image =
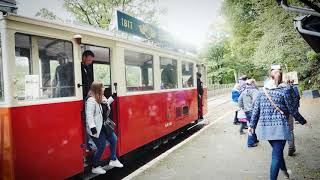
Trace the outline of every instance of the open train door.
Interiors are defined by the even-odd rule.
[[[113,92],[112,93],[111,82],[111,77],[110,54],[110,48],[106,47],[97,46],[93,45],[83,44],[81,46],[81,51],[82,53],[88,50],[89,50],[94,54],[94,58],[92,64],[87,66],[88,71],[87,72],[90,77],[93,77],[92,81],[97,81],[102,82],[105,87],[105,91],[104,94],[107,98],[111,96]],[[95,148],[95,146],[92,140],[91,141],[86,132],[86,126],[84,126],[84,132],[86,137],[85,140],[87,145],[86,148],[86,152],[84,156],[85,160],[85,167],[91,163],[91,159],[92,153],[94,151],[90,151],[91,148]],[[116,110],[117,112],[116,100],[112,103],[111,108],[112,110],[109,116],[115,123],[115,124],[119,124],[117,123]],[[110,148],[106,148],[104,154],[102,158],[104,159],[108,158],[109,154],[110,154],[109,149]],[[85,178],[92,177],[94,176],[90,173],[85,171]],[[84,82],[81,83],[84,84]]]

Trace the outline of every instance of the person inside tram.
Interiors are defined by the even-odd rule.
[[[88,93],[88,98],[85,104],[86,108],[85,109],[86,119],[87,123],[86,128],[87,132],[90,136],[96,145],[97,149],[93,157],[93,163],[92,173],[101,174],[105,174],[106,172],[101,166],[101,162],[100,160],[105,149],[107,139],[109,143],[110,153],[111,151],[109,166],[121,168],[124,166],[117,158],[116,153],[117,137],[113,131],[110,133],[106,132],[108,131],[106,125],[104,124],[102,104],[106,104],[110,109],[110,105],[113,101],[113,97],[109,97],[108,99],[104,96],[104,92],[105,88],[101,82],[96,82],[95,80],[92,84]]]
[[[66,54],[62,52],[57,54],[57,59],[59,63],[55,71],[54,81],[53,79],[52,86],[54,87],[53,92],[53,97],[65,97],[72,96],[74,92],[73,85],[73,76],[70,76],[70,73],[73,74],[73,64],[68,62],[68,58]]]
[[[177,72],[175,72],[172,64],[167,64],[163,69],[162,73],[161,74],[162,89],[168,89],[175,88],[176,86],[176,82],[175,75],[173,75]]]
[[[95,56],[93,52],[89,50],[87,50],[83,52],[82,57],[81,67],[82,81],[83,95],[83,99],[86,99],[87,96],[91,85],[93,81],[93,77],[92,68],[91,66],[93,62]]]
[[[187,81],[187,87],[193,87],[193,76],[191,75]]]

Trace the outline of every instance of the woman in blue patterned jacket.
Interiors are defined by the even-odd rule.
[[[285,146],[287,140],[290,140],[292,138],[290,132],[288,121],[288,115],[290,114],[301,124],[307,123],[306,121],[292,104],[292,98],[290,98],[289,90],[287,87],[279,86],[282,79],[282,75],[280,70],[271,70],[270,77],[270,81],[265,85],[264,92],[260,92],[257,98],[253,109],[252,116],[248,131],[252,134],[256,129],[256,133],[259,140],[268,140],[272,148],[272,159],[270,171],[270,180],[276,180],[278,176],[279,170],[281,169],[285,175],[288,180],[289,174],[286,167],[283,155],[283,150]]]

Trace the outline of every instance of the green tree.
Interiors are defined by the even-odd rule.
[[[45,19],[54,20],[62,21],[62,19],[58,17],[52,12],[45,8],[41,8],[36,14],[35,16],[38,17]]]
[[[241,65],[234,69],[237,69],[241,72],[256,78],[265,74],[270,67],[271,64],[280,64],[285,71],[297,71],[304,88],[314,87],[315,88],[319,86],[319,66],[315,65],[319,62],[319,57],[311,54],[314,53],[304,40],[300,36],[293,27],[293,19],[299,15],[294,13],[290,13],[281,8],[274,0],[267,0],[263,1],[259,0],[225,0],[223,4],[223,13],[231,30],[230,31],[229,46],[230,44],[231,57]],[[301,4],[296,0],[289,1],[294,5],[301,6]],[[240,66],[245,63],[247,67]]]
[[[102,28],[108,29],[113,17],[114,17],[116,11],[119,10],[123,11],[131,15],[142,19],[147,22],[156,25],[158,22],[159,15],[166,13],[166,9],[158,8],[157,4],[159,0],[64,0],[64,7],[68,12],[72,13],[78,22],[83,23]],[[53,20],[62,20],[59,18],[53,13],[47,9],[43,8],[35,15],[43,18]]]

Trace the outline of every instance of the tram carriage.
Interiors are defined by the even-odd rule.
[[[117,91],[118,96],[113,107],[113,119],[117,125],[118,147],[117,152],[118,156],[122,156],[134,150],[157,140],[190,124],[198,119],[198,112],[196,80],[196,72],[201,72],[205,82],[205,67],[202,62],[194,57],[161,48],[145,43],[116,37],[105,31],[92,28],[49,22],[10,14],[1,17],[1,27],[0,110],[0,179],[64,179],[83,172],[85,167],[84,158],[85,154],[84,139],[85,128],[81,116],[83,104],[81,69],[81,55],[84,50],[94,51],[95,59],[92,66],[94,79],[101,81],[108,86],[106,94]],[[207,113],[207,89],[204,87],[203,112]],[[108,159],[109,148],[107,148],[103,158]],[[174,79],[166,83],[164,76]]]

